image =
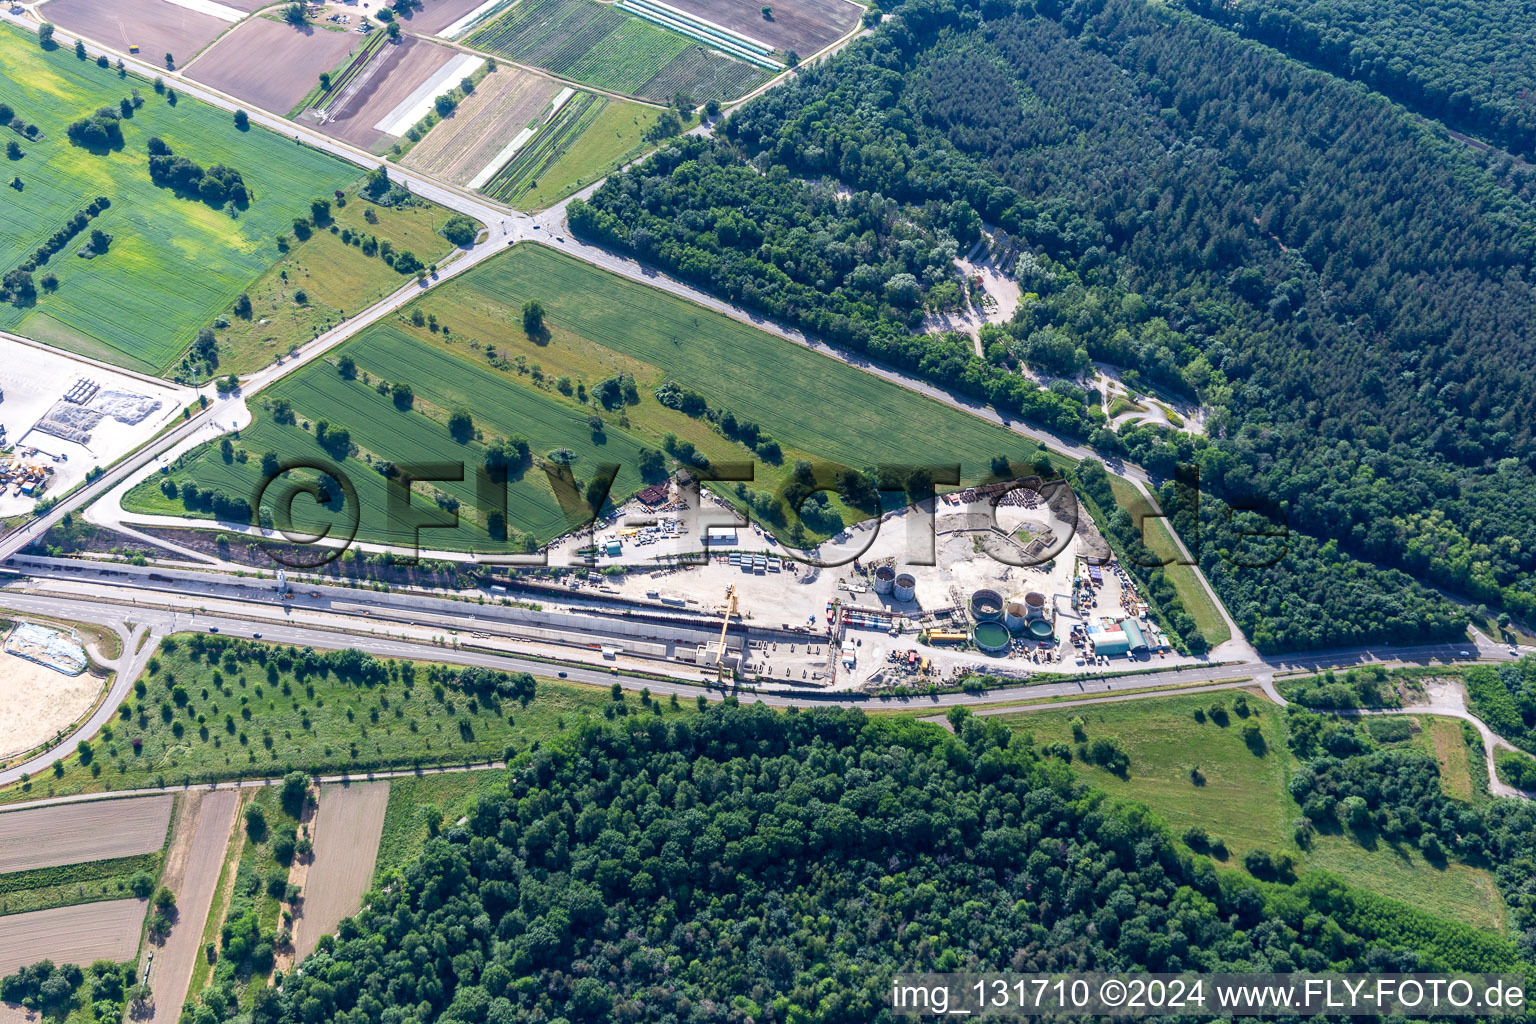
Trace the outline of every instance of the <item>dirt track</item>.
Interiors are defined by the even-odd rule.
[[[181,863],[167,866],[176,868],[177,916],[166,942],[156,950],[150,978],[155,1009],[147,1024],[170,1024],[178,1020],[197,958],[202,955],[202,935],[234,822],[239,793],[233,789],[202,793],[198,808],[187,807],[178,823],[178,837],[173,843],[173,851],[186,850],[185,859],[174,857]]]
[[[51,807],[32,810],[0,813],[0,873],[129,856],[158,851],[164,844],[174,797],[168,795],[109,801],[78,807]]]
[[[313,830],[315,850],[301,909],[295,924],[296,963],[313,950],[321,935],[333,932],[342,919],[357,912],[372,879],[389,796],[389,782],[378,782],[327,785],[323,787]]]
[[[10,974],[21,966],[49,958],[58,964],[71,963],[86,966],[99,958],[119,962],[133,960],[138,946],[141,929],[148,903],[135,899],[92,903],[31,913],[0,917],[0,975]]]

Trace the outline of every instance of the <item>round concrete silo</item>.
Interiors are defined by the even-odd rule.
[[[1027,617],[1031,620],[1045,619],[1046,600],[1045,596],[1038,592],[1030,592],[1025,595],[1024,601],[1027,608]]]
[[[888,594],[892,593],[896,575],[894,569],[888,566],[880,566],[875,571],[873,578],[873,591],[878,594]]]
[[[1004,616],[1004,603],[1000,594],[995,590],[983,588],[976,591],[972,594],[970,601],[970,608],[972,616],[977,622],[993,622],[1000,621]]]
[[[902,573],[895,576],[893,583],[893,595],[897,601],[908,602],[915,600],[915,588],[916,582],[915,577],[907,573]]]
[[[1011,632],[1020,632],[1026,628],[1029,620],[1027,605],[1021,598],[1015,597],[1009,601],[1005,612],[1004,623]]]

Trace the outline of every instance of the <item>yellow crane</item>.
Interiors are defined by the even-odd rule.
[[[728,585],[721,629],[715,663],[717,674],[717,680],[723,687],[725,680],[725,664],[724,657],[726,650],[726,638],[731,616],[736,614],[738,609],[735,584]]]

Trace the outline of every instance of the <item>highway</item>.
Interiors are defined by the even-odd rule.
[[[16,612],[102,625],[134,638],[124,649],[110,694],[95,714],[64,742],[27,762],[0,771],[0,786],[45,769],[72,751],[77,740],[92,736],[119,705],[162,636],[188,631],[211,632],[321,649],[354,648],[377,657],[432,661],[531,673],[605,687],[618,683],[630,689],[648,688],[654,693],[720,699],[728,693],[684,680],[673,681],[570,661],[558,663],[473,647],[474,640],[446,643],[407,638],[399,617],[371,616],[367,609],[418,611],[423,621],[419,635],[455,621],[461,634],[479,632],[509,640],[508,608],[433,595],[302,585],[321,596],[292,602],[278,601],[273,582],[211,571],[199,587],[183,579],[150,581],[151,568],[20,558],[10,571],[26,572],[0,587],[0,606]],[[1273,682],[1279,675],[1369,664],[1404,665],[1511,659],[1509,649],[1479,638],[1479,642],[1408,647],[1370,647],[1265,657],[1108,677],[1095,673],[1064,681],[917,698],[879,697],[834,691],[732,691],[740,700],[778,707],[854,706],[868,710],[939,710],[959,706],[979,709],[1051,698],[1082,698],[1140,690],[1215,684],[1259,686],[1281,704]]]

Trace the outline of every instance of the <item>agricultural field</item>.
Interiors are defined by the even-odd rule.
[[[589,465],[615,461],[622,466],[612,491],[616,503],[642,485],[634,464],[640,448],[660,449],[669,433],[716,461],[748,461],[753,453],[699,419],[656,402],[654,390],[669,379],[704,394],[713,405],[727,394],[734,416],[759,423],[784,449],[781,463],[759,463],[753,488],[772,491],[801,457],[861,468],[880,462],[960,462],[967,481],[985,477],[998,454],[1023,462],[1043,456],[1043,449],[1005,429],[656,290],[614,277],[541,245],[519,245],[422,297],[393,321],[377,326],[333,354],[333,363],[312,365],[274,387],[266,402],[286,402],[295,422],[281,423],[263,412],[226,456],[213,444],[186,455],[166,474],[144,480],[124,502],[137,513],[210,517],[189,508],[179,488],[186,481],[232,496],[253,497],[265,451],[289,460],[324,458],[311,421],[321,418],[349,429],[356,451],[343,465],[357,492],[362,542],[414,544],[408,522],[389,517],[385,480],[368,462],[466,461],[470,480],[432,484],[445,503],[457,500],[466,525],[455,531],[424,531],[421,546],[437,551],[492,548],[472,478],[488,439],[522,434],[537,457],[558,446],[572,449],[576,478],[587,478]],[[588,512],[557,499],[544,472],[532,465],[512,481],[507,524],[540,545],[584,522]],[[595,405],[586,390],[622,373],[634,378],[636,401],[608,411]],[[481,438],[459,445],[446,432],[447,415],[458,405],[470,409]],[[549,337],[532,341],[521,330],[519,309],[532,298],[544,304]],[[415,408],[405,413],[380,388],[380,381],[415,381]],[[330,521],[351,521],[345,498],[334,498]],[[823,429],[828,409],[838,409],[840,429],[830,435]],[[344,379],[338,371],[341,356],[352,357],[356,378]],[[443,516],[423,493],[416,513]],[[293,524],[299,532],[319,530],[320,516]],[[602,438],[591,435],[590,416],[604,418]]]
[[[674,380],[741,418],[756,421],[786,448],[858,468],[882,462],[930,458],[960,463],[968,480],[983,477],[999,453],[1026,461],[1037,453],[1036,445],[1003,427],[928,399],[855,368],[660,291],[606,273],[542,245],[520,245],[421,298],[419,307],[479,339],[490,340],[511,356],[541,362],[545,379],[567,374],[589,386],[620,370],[635,375],[642,399],[625,410],[634,430],[659,438],[666,429],[683,436],[713,437],[723,457],[745,458],[745,450],[654,401],[652,391],[665,380]],[[517,310],[531,298],[544,306],[551,336],[546,344],[531,343],[515,325]],[[839,428],[825,429],[833,413]],[[775,467],[758,466],[759,475]]]
[[[119,800],[99,801],[77,806],[66,805],[0,813],[0,871],[5,873],[146,854],[160,850],[165,844],[174,797],[166,795]]]
[[[483,191],[497,200],[513,204],[530,188],[536,185],[546,168],[552,165],[570,145],[592,127],[607,103],[602,97],[580,91],[570,98],[496,173],[483,183]]]
[[[1340,834],[1318,833],[1307,851],[1294,846],[1292,824],[1302,813],[1286,788],[1296,765],[1288,750],[1282,713],[1258,695],[1247,695],[1248,717],[1236,713],[1233,693],[1210,693],[1034,711],[1003,717],[1014,732],[1032,735],[1036,745],[1058,742],[1075,745],[1072,721],[1081,717],[1085,739],[1112,738],[1129,754],[1129,768],[1124,778],[1075,758],[1071,766],[1090,784],[1116,798],[1144,803],[1178,835],[1195,826],[1224,841],[1228,856],[1217,865],[1234,868],[1249,850],[1292,853],[1302,869],[1322,869],[1348,882],[1438,915],[1502,933],[1507,927],[1505,907],[1489,871],[1454,862],[1439,867],[1427,861],[1412,844],[1392,845],[1380,839],[1369,849]],[[1256,720],[1264,740],[1259,754],[1242,737],[1242,726]],[[1229,709],[1224,726],[1207,711],[1217,704]],[[1191,780],[1191,768],[1204,778],[1198,786]],[[1207,712],[1202,722],[1193,717],[1196,708]]]
[[[1132,514],[1134,520],[1142,523],[1142,539],[1155,558],[1168,562],[1162,568],[1164,575],[1177,593],[1181,602],[1211,649],[1231,638],[1231,630],[1211,594],[1193,565],[1185,564],[1165,518],[1150,515],[1151,508],[1145,496],[1129,481],[1117,476],[1110,476],[1109,480],[1117,503]]]
[[[219,447],[211,444],[187,454],[164,475],[181,487],[192,481],[198,489],[251,499],[261,481],[261,458],[270,450],[281,460],[313,465],[332,456],[317,440],[315,422],[322,419],[349,430],[357,452],[339,463],[355,489],[360,517],[358,540],[415,548],[417,521],[452,523],[451,513],[433,506],[434,496],[447,508],[458,502],[459,528],[421,530],[421,547],[434,550],[527,550],[530,544],[547,542],[583,524],[591,516],[577,485],[563,504],[543,468],[524,464],[510,481],[504,540],[494,535],[478,496],[476,472],[485,463],[488,443],[518,435],[527,439],[533,459],[564,448],[573,454],[576,480],[588,479],[599,465],[616,462],[622,467],[613,485],[614,497],[631,495],[643,485],[637,469],[641,444],[614,425],[595,435],[582,409],[536,391],[520,392],[516,403],[506,401],[512,383],[497,369],[475,362],[467,342],[440,349],[414,339],[396,322],[373,328],[338,351],[356,361],[357,378],[345,379],[331,362],[312,364],[263,393],[264,404],[289,403],[295,422],[278,422],[270,410],[240,436],[241,451],[226,461]],[[463,463],[465,480],[417,485],[411,509],[395,512],[388,495],[388,481],[372,464]],[[124,503],[131,511],[185,516],[184,490],[174,498],[161,489],[162,477],[151,477],[132,490]],[[330,512],[308,505],[314,515],[296,515],[292,528],[302,534],[319,528],[333,513],[347,519],[355,512],[345,495],[336,495]],[[451,437],[446,420],[458,408],[470,409],[477,438],[461,442]],[[378,388],[379,381],[414,382],[414,402],[404,410]],[[268,496],[275,497],[286,488],[274,486]]]
[[[0,916],[101,901],[135,897],[134,887],[158,876],[161,862],[160,852],[106,859],[0,874]]]
[[[522,210],[535,211],[545,208],[638,158],[648,147],[645,137],[661,113],[656,108],[609,99],[583,132],[562,147],[548,147],[548,160],[504,201]]]
[[[345,186],[358,177],[355,167],[259,128],[237,129],[228,113],[186,99],[172,104],[142,79],[120,76],[62,48],[43,52],[31,35],[0,25],[0,74],[8,83],[6,101],[19,117],[42,128],[42,142],[19,141],[25,154],[10,165],[23,188],[6,190],[0,205],[0,265],[11,268],[31,255],[60,226],[100,196],[111,201],[88,222],[111,237],[109,251],[90,260],[73,257],[83,242],[71,242],[38,271],[36,300],[0,305],[0,328],[139,371],[158,373],[174,363],[198,331],[228,309],[235,296],[267,269],[277,255],[274,237],[309,207],[309,198]],[[226,210],[155,185],[148,177],[146,139],[158,135],[177,153],[208,167],[221,162],[239,171],[253,199],[246,208]],[[144,102],[121,122],[123,146],[98,153],[71,144],[65,128],[82,115],[129,100],[136,89]],[[188,254],[196,254],[197,274],[186,273]],[[57,290],[45,288],[44,273],[57,277]]]
[[[848,0],[777,0],[771,3],[771,18],[764,18],[761,12],[764,4],[751,0],[667,0],[672,6],[698,18],[760,41],[784,52],[793,51],[803,57],[808,57],[839,39],[859,23],[865,8]]]
[[[394,664],[385,679],[364,687],[354,675],[338,676],[334,669],[297,674],[303,654],[295,648],[188,633],[168,638],[144,679],[145,693],[125,701],[128,714],[93,740],[102,770],[97,776],[73,754],[64,761],[62,774],[35,780],[31,794],[14,785],[0,793],[0,801],[224,779],[281,776],[296,765],[317,773],[479,762],[500,758],[510,744],[520,749],[602,712],[611,701],[608,692],[566,683],[534,681],[525,706],[521,690],[513,697],[463,689],[459,670],[421,664]],[[313,665],[343,666],[346,653],[314,656]],[[176,704],[176,686],[186,691],[186,704]],[[632,698],[625,710],[638,710]],[[172,708],[168,722],[163,704]]]
[[[404,27],[413,32],[425,35],[438,35],[461,19],[480,9],[487,0],[424,0],[423,5],[406,13],[402,19]]]
[[[230,21],[163,0],[49,0],[38,9],[41,16],[72,34],[76,33],[123,52],[136,44],[145,60],[158,63],[167,52],[171,54],[177,67],[190,62],[197,53],[231,27]]]
[[[164,882],[177,896],[177,913],[169,934],[156,951],[151,980],[155,1009],[147,1024],[171,1024],[178,1020],[196,964],[204,958],[203,933],[233,825],[240,794],[235,790],[187,793],[175,837],[168,854]]]
[[[395,779],[389,782],[389,793],[374,872],[374,883],[379,885],[389,872],[404,868],[418,856],[435,829],[447,827],[465,815],[480,796],[506,790],[508,773],[501,769],[487,770],[452,772]]]
[[[511,67],[501,66],[485,76],[471,95],[462,101],[452,115],[439,122],[407,154],[403,164],[461,186],[468,186],[520,132],[540,118],[562,87],[550,79]]]
[[[359,74],[356,87],[337,104],[326,107],[326,119],[318,126],[328,135],[376,153],[384,153],[401,135],[430,112],[433,98],[453,88],[481,62],[441,44],[412,36],[402,36],[398,43],[385,43],[369,68]]]
[[[306,828],[295,814],[301,809],[285,802],[278,787],[267,787],[239,793],[233,810],[235,824],[228,837],[228,844],[213,852],[213,868],[218,877],[202,938],[204,943],[213,942],[219,954],[212,965],[204,955],[195,958],[187,1004],[196,1006],[196,996],[209,988],[209,982],[230,982],[247,1006],[251,995],[268,984],[282,931],[290,931],[284,921],[287,888],[298,856],[296,847]]]
[[[370,237],[389,242],[395,251],[411,252],[426,266],[443,260],[455,248],[437,230],[453,215],[448,210],[420,199],[389,208],[365,200],[353,187],[344,206],[332,205],[334,230],[314,230],[307,240],[293,240],[290,248],[246,292],[251,302],[250,316],[227,316],[228,326],[216,327],[220,373],[247,373],[266,365],[414,280],[396,271],[376,253],[369,255],[363,246]]]
[[[359,33],[324,29],[313,25],[300,28],[270,18],[254,16],[232,29],[183,70],[190,78],[273,113],[287,114],[315,88],[320,72],[328,72],[340,65],[352,51],[367,42]]]
[[[136,955],[148,904],[138,898],[82,904],[37,912],[0,917],[0,975],[8,975],[20,967],[46,959],[59,963],[89,964],[99,960],[122,962],[133,960]]]
[[[696,101],[735,98],[770,77],[765,69],[702,47],[689,38],[595,0],[525,0],[465,37],[464,43],[495,55],[544,68],[557,75],[607,90],[668,102],[676,92],[685,92]]]
[[[295,919],[294,942],[296,962],[311,953],[322,934],[334,933],[341,920],[358,912],[364,894],[371,885],[390,793],[389,781],[326,784],[321,790],[315,818],[311,828],[314,846],[313,862],[309,865],[302,911]]]

